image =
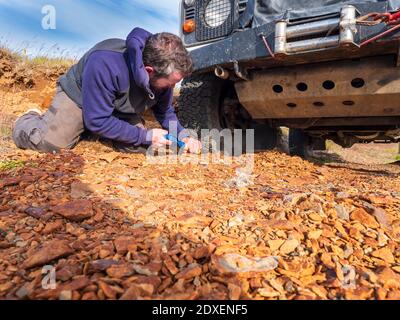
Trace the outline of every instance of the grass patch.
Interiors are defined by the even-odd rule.
[[[28,67],[36,67],[59,68],[68,68],[77,62],[77,58],[73,58],[66,56],[61,53],[58,57],[52,57],[46,54],[42,55],[38,55],[33,57],[29,57],[26,53],[26,49],[20,50],[15,50],[8,48],[0,42],[0,55],[6,58],[11,62],[24,64]]]
[[[8,137],[11,136],[12,132],[11,128],[6,126],[0,126],[0,138]]]
[[[400,161],[400,155],[397,155],[395,158],[396,161]]]
[[[73,65],[75,61],[71,59],[65,58],[54,58],[43,56],[39,56],[31,59],[27,59],[26,61],[27,67],[35,68],[40,67],[44,67],[52,69],[58,69],[56,68],[66,69]]]
[[[7,171],[19,168],[24,167],[24,162],[16,160],[3,160],[5,161],[0,161],[0,171]]]

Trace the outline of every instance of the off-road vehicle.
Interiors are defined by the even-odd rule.
[[[181,4],[182,39],[191,53],[195,63],[195,73],[182,83],[178,114],[183,125],[194,129],[209,128],[255,128],[256,149],[275,148],[277,141],[277,127],[290,127],[289,146],[291,154],[304,156],[309,149],[325,149],[325,141],[329,139],[345,147],[349,147],[358,142],[397,142],[400,138],[400,69],[399,50],[400,28],[400,0],[343,1],[337,0],[183,0]]]

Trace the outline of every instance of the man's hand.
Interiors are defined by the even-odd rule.
[[[201,153],[202,145],[202,143],[198,140],[193,138],[187,137],[188,138],[183,138],[182,141],[186,144],[185,146],[185,150],[191,153],[197,154]]]
[[[173,143],[165,138],[166,137],[164,136],[168,134],[168,131],[161,129],[151,129],[153,130],[149,130],[147,134],[148,134],[151,139],[152,145],[154,147],[159,148],[157,147],[169,146]]]

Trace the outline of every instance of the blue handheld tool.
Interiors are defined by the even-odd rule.
[[[176,145],[180,148],[184,148],[186,144],[182,141],[177,139],[175,136],[168,134],[164,136],[166,137],[165,138],[170,141],[174,144],[178,144]]]

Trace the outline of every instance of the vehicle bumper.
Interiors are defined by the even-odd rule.
[[[398,53],[398,42],[400,35],[400,30],[396,31],[373,43],[369,44],[364,47],[358,47],[361,43],[381,33],[389,28],[384,24],[373,26],[356,25],[351,41],[344,43],[340,41],[342,36],[339,32],[336,46],[335,38],[331,36],[317,39],[313,36],[309,39],[302,40],[288,46],[289,50],[283,53],[279,48],[279,36],[277,26],[278,20],[258,27],[237,32],[224,39],[190,51],[195,63],[195,71],[207,71],[217,66],[229,68],[236,62],[245,67],[259,67],[266,68],[279,66],[337,60]],[[354,5],[358,16],[362,16],[372,12],[386,12],[385,2],[380,3],[362,3]],[[334,20],[331,16],[321,20],[322,24],[326,21],[327,26]],[[273,56],[269,52],[262,36],[272,50]]]

